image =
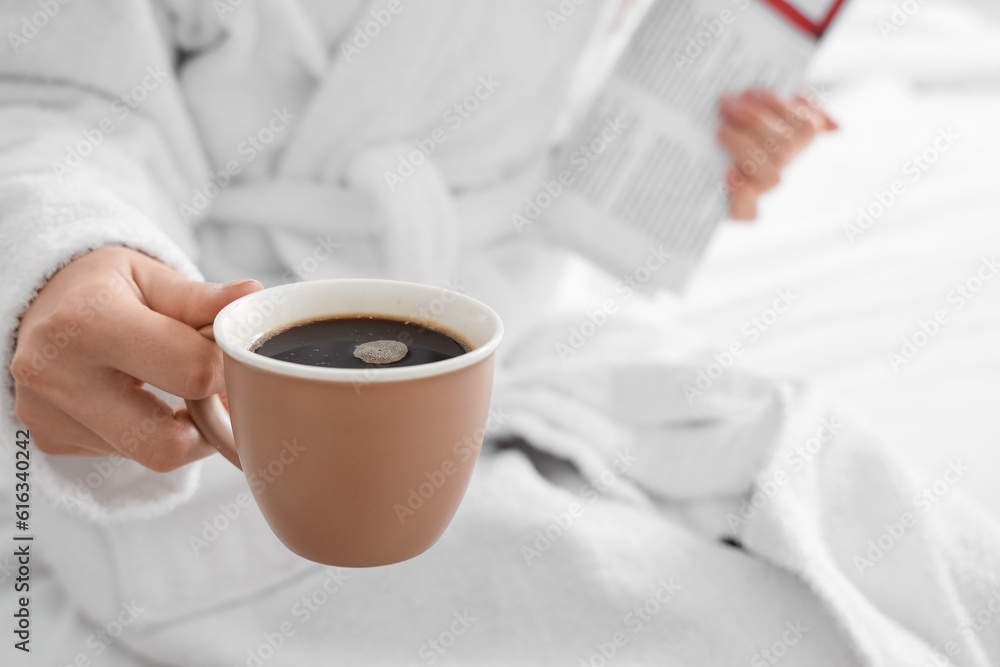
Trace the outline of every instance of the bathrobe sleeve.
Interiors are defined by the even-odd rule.
[[[51,275],[77,256],[103,246],[128,246],[163,261],[196,280],[201,277],[191,258],[194,238],[178,209],[206,168],[180,96],[174,69],[174,51],[167,42],[169,18],[148,2],[66,3],[58,1],[11,0],[0,5],[0,237],[0,366],[3,370],[4,390],[0,394],[0,420],[5,448],[17,428],[10,365],[20,318]],[[169,507],[193,492],[195,465],[167,474],[154,473],[130,462],[79,457],[52,457],[35,450],[32,454],[33,489],[64,506],[99,519]],[[113,469],[115,475],[92,474]],[[100,478],[100,485],[86,482]]]

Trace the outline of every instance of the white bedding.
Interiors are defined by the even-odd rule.
[[[1000,275],[984,284],[982,290],[961,309],[955,285],[973,278],[984,257],[1000,256],[1000,213],[998,207],[1000,120],[1000,24],[964,3],[926,3],[901,29],[883,40],[876,21],[890,16],[892,3],[871,0],[853,3],[821,51],[813,69],[813,80],[833,83],[829,108],[842,129],[822,138],[787,170],[782,184],[765,199],[756,224],[728,223],[722,227],[688,293],[677,306],[679,315],[720,346],[744,338],[739,328],[772,301],[777,288],[791,288],[801,298],[794,308],[748,348],[739,365],[766,373],[803,377],[831,391],[926,471],[930,481],[944,473],[951,459],[960,458],[973,468],[960,486],[1000,517],[1000,422],[997,411],[1000,388]],[[941,308],[950,319],[912,360],[893,371],[888,356]],[[843,225],[857,222],[858,208],[869,205],[898,178],[907,188],[883,215],[851,243]],[[940,128],[952,128],[960,136],[914,183],[905,168],[912,155],[931,148]]]
[[[992,87],[987,75],[996,68],[1000,27],[968,20],[953,6],[926,4],[904,29],[884,43],[873,22],[892,4],[875,0],[854,0],[854,8],[843,20],[817,63],[816,76],[841,84],[829,107],[843,129],[819,142],[788,171],[783,185],[765,200],[757,224],[729,223],[720,231],[699,274],[683,299],[664,298],[664,307],[721,347],[742,339],[741,326],[770,303],[779,288],[790,288],[802,299],[739,359],[740,367],[805,378],[833,392],[927,471],[929,480],[941,475],[952,458],[960,457],[973,468],[960,485],[1000,517],[1000,490],[993,482],[1000,467],[1000,429],[993,417],[1000,381],[1000,355],[996,343],[1000,320],[1000,276],[951,320],[930,345],[896,375],[885,357],[921,319],[950,304],[945,297],[956,281],[970,277],[983,256],[1000,250],[1000,221],[994,201],[998,172],[995,147],[1000,146],[1000,87]],[[900,174],[905,157],[932,142],[936,128],[952,124],[962,137],[855,245],[848,242],[841,226]],[[87,637],[63,600],[45,584],[44,572],[35,571],[34,615],[54,637],[60,635],[73,646],[84,646]],[[146,663],[112,650],[99,663],[113,667]],[[926,84],[962,80],[967,86],[925,85],[917,89],[901,82],[917,73]],[[0,608],[13,609],[9,582],[0,583]],[[924,48],[931,32],[941,36],[941,53]],[[861,82],[860,73],[884,72],[884,79]],[[31,664],[50,664],[39,654]]]

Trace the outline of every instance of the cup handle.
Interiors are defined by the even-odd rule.
[[[213,447],[238,469],[242,470],[231,422],[229,415],[223,404],[219,395],[215,394],[203,399],[186,399],[186,404],[193,422],[205,441]],[[214,341],[214,335],[212,325],[208,325],[199,329],[199,333],[209,339]]]

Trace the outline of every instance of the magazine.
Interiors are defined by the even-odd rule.
[[[787,95],[801,92],[806,68],[844,0],[649,0],[633,8],[642,14],[588,110],[558,149],[551,172],[534,199],[511,217],[518,232],[525,228],[578,251],[616,275],[631,274],[640,269],[652,285],[682,292],[715,230],[729,212],[728,189],[725,179],[730,160],[716,139],[719,96],[760,85]],[[822,92],[814,90],[812,104],[822,104]]]

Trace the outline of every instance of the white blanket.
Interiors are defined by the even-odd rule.
[[[37,643],[36,665],[69,664],[81,655],[99,665],[456,664],[636,664],[989,665],[1000,661],[1000,530],[952,488],[967,470],[957,459],[928,507],[908,467],[799,386],[724,371],[699,397],[689,391],[714,363],[646,295],[616,292],[612,282],[556,249],[526,245],[511,237],[507,215],[533,187],[584,47],[606,31],[616,9],[592,0],[551,28],[556,2],[406,4],[369,44],[348,55],[339,45],[372,19],[371,8],[326,10],[319,4],[245,1],[220,17],[208,3],[107,3],[106,9],[67,5],[13,57],[4,59],[2,173],[4,250],[1,360],[8,366],[17,318],[45,277],[79,251],[113,242],[140,248],[197,276],[187,257],[200,245],[201,264],[212,278],[381,275],[451,284],[496,306],[511,332],[500,356],[490,438],[465,502],[450,530],[428,554],[394,567],[354,571],[320,567],[291,555],[271,535],[256,509],[237,504],[246,481],[219,458],[164,476],[107,460],[35,457],[38,555],[50,568],[45,594],[67,607],[58,628],[52,615],[36,616],[38,638],[49,618],[62,639]],[[62,184],[51,167],[111,110],[112,101],[149,75],[146,98]],[[386,187],[385,171],[440,125],[448,137],[394,192]],[[562,360],[555,350],[609,297],[618,310],[573,354]],[[446,110],[480,89],[480,108],[453,128]],[[205,184],[233,159],[242,177],[216,194]],[[10,3],[2,30],[16,30],[32,3]],[[241,150],[243,140],[268,125],[273,133],[266,148]],[[189,54],[175,76],[167,55],[176,48]],[[3,432],[15,428],[9,395],[3,409]],[[510,438],[522,438],[527,447],[500,447]],[[720,536],[742,543],[744,551],[722,545]]]

